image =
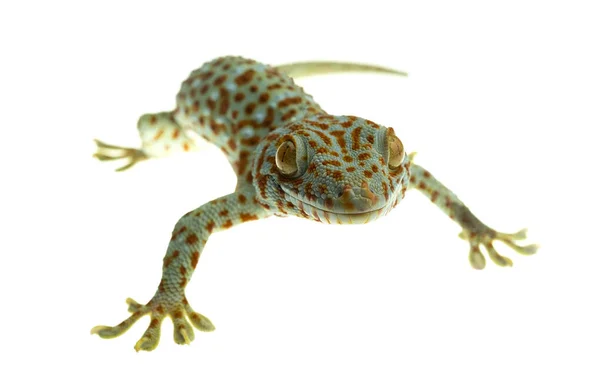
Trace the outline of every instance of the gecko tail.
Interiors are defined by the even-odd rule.
[[[368,64],[347,62],[317,61],[308,61],[306,62],[299,62],[280,65],[276,66],[276,68],[293,78],[303,77],[326,74],[354,72],[390,74],[400,76],[409,76],[406,72],[380,66]]]

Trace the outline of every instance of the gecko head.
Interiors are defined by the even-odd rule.
[[[254,159],[253,178],[258,200],[264,207],[281,215],[295,215],[326,223],[366,223],[386,214],[403,198],[409,182],[409,160],[404,151],[402,143],[393,130],[364,119],[352,116],[318,115],[286,125],[271,132],[258,146],[258,156]]]

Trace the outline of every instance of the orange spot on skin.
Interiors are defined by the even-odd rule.
[[[225,130],[225,126],[222,124],[215,122],[217,121],[211,120],[210,125],[210,127],[214,134],[216,135]]]
[[[223,74],[215,79],[213,83],[215,86],[219,86],[223,84],[225,81],[227,77],[227,76]]]
[[[431,197],[431,201],[434,202],[436,201],[439,195],[439,192],[437,191],[433,191]]]
[[[380,127],[379,125],[370,120],[366,119],[365,118],[365,122],[372,127],[376,129],[379,129]]]
[[[153,138],[153,140],[157,140],[164,134],[164,130],[160,129],[160,131],[159,129]]]
[[[360,136],[362,129],[359,127],[352,131],[352,149],[354,150],[358,150],[360,147]]]
[[[230,138],[227,143],[227,144],[232,151],[235,151],[237,147],[237,145],[233,138]]]
[[[245,113],[249,115],[253,113],[256,107],[256,104],[252,103],[249,103],[245,108]]]
[[[220,217],[221,216],[227,216],[229,213],[229,211],[225,209],[219,212]]]
[[[226,89],[222,88],[220,90],[220,95],[219,102],[220,106],[219,108],[219,112],[221,115],[225,115],[229,109],[229,93]]]
[[[270,106],[267,110],[267,114],[265,118],[262,123],[262,126],[266,127],[270,127],[273,123],[275,116],[275,110],[271,107]]]
[[[327,160],[322,162],[322,165],[331,165],[336,167],[340,167],[341,165],[341,163],[339,161],[335,160]]]
[[[345,132],[346,131],[332,131],[331,134],[335,137],[338,142],[339,146],[340,146],[343,153],[346,153],[347,151],[346,146],[346,142],[344,138]]]
[[[250,152],[246,151],[241,151],[239,155],[239,160],[237,163],[237,172],[235,172],[239,175],[244,173],[249,163],[249,160]]]
[[[199,110],[199,101],[197,100],[193,103],[192,108],[192,112],[198,112]]]
[[[183,318],[183,312],[181,311],[176,311],[173,313],[173,317],[176,319],[180,319]]]
[[[343,175],[341,171],[337,170],[335,171],[331,171],[327,173],[333,178],[338,181],[342,179],[343,179]]]
[[[328,125],[324,123],[312,121],[308,121],[306,122],[312,126],[319,128],[323,130],[325,130],[329,129],[329,125]]]
[[[176,239],[179,235],[187,230],[187,227],[183,226],[177,231],[173,231],[171,239],[172,240]]]
[[[362,153],[357,156],[358,160],[363,161],[369,159],[371,156],[371,154],[367,152],[363,153]]]
[[[188,236],[186,239],[186,243],[190,245],[192,245],[198,242],[198,238],[196,234],[193,233],[189,235]]]
[[[281,117],[282,121],[286,121],[290,119],[295,115],[296,115],[297,111],[294,109],[291,110],[287,112]]]
[[[372,178],[373,174],[371,171],[365,170],[364,173],[365,177],[370,178]]]
[[[357,169],[354,167],[347,167],[346,170],[348,172],[353,172]]]
[[[278,202],[277,200],[277,207],[280,213],[287,215],[287,211],[284,208],[284,206],[283,201],[279,200]]]
[[[237,77],[234,80],[237,85],[240,86],[247,84],[251,81],[254,76],[255,72],[253,69],[249,69]]]
[[[200,251],[194,251],[193,253],[192,251],[191,264],[192,268],[195,269],[199,260],[200,253],[198,252]]]
[[[213,100],[209,98],[208,98],[206,102],[208,107],[211,111],[214,111],[216,107],[216,102]]]
[[[311,129],[307,129],[310,131],[314,133],[319,136],[322,141],[328,146],[332,146],[332,142],[330,138],[325,134],[323,132]]]
[[[349,120],[347,121],[346,121],[340,124],[343,128],[349,128],[351,125],[352,127],[353,121]]]
[[[346,162],[353,162],[354,159],[350,156],[347,155],[343,157],[343,160]]]
[[[247,200],[247,199],[243,194],[239,194],[238,196],[238,200],[241,204],[245,204]]]
[[[245,213],[241,213],[240,216],[241,221],[244,222],[255,220],[258,220],[258,216],[256,215]]]
[[[186,142],[184,143],[183,144],[183,148],[185,152],[188,152],[190,148],[188,143]]]
[[[265,103],[269,100],[269,96],[270,97],[268,93],[262,93],[259,97],[258,102],[261,103]]]
[[[228,220],[222,224],[222,228],[226,229],[232,227],[233,225],[232,221],[230,220]]]
[[[301,103],[302,99],[301,97],[294,97],[290,98],[282,99],[277,105],[278,108],[282,108],[286,107],[290,105]]]
[[[206,230],[207,230],[209,234],[212,233],[212,232],[215,227],[215,225],[214,221],[209,221],[211,222],[208,222],[206,226]]]
[[[260,137],[254,136],[255,137],[245,138],[241,139],[241,144],[245,146],[249,146],[253,147],[257,145],[260,141]]]
[[[179,256],[179,251],[175,249],[171,255],[164,258],[163,263],[163,267],[166,268],[170,265],[170,263],[174,260]]]

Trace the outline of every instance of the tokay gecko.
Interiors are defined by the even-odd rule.
[[[195,134],[219,147],[228,159],[237,177],[236,191],[211,201],[183,215],[175,225],[163,262],[161,280],[152,299],[144,305],[127,298],[131,316],[116,326],[96,326],[90,331],[105,339],[122,335],[143,315],[151,315],[150,325],[135,346],[135,350],[153,350],[159,343],[161,324],[167,315],[174,322],[174,339],[177,344],[189,344],[194,338],[193,326],[202,331],[211,331],[215,328],[208,318],[193,310],[185,295],[185,289],[197,265],[201,253],[211,234],[242,223],[272,216],[296,216],[330,224],[368,223],[386,214],[404,198],[407,189],[414,188],[421,192],[462,228],[460,237],[469,243],[469,260],[473,268],[482,269],[486,263],[482,250],[499,266],[512,266],[512,261],[495,250],[493,241],[500,241],[523,255],[536,253],[537,245],[520,246],[515,241],[525,239],[526,230],[511,234],[496,232],[476,218],[460,199],[426,170],[413,162],[413,155],[407,155],[402,142],[393,129],[356,116],[334,116],[329,114],[295,83],[292,77],[344,71],[378,72],[399,75],[405,73],[381,67],[363,64],[327,62],[304,62],[273,67],[248,59],[230,56],[218,58],[193,71],[183,83],[176,99],[177,107],[173,111],[147,114],[140,117],[137,125],[142,143],[140,150],[112,145],[96,140],[98,149],[95,157],[101,160],[125,160],[126,164],[117,170],[124,170],[141,161],[196,149]]]

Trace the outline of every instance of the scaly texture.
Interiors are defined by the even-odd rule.
[[[290,64],[277,68],[239,57],[222,57],[205,64],[194,72],[182,83],[175,110],[141,116],[137,124],[143,144],[140,149],[115,146],[97,140],[98,150],[95,156],[101,160],[125,159],[126,163],[117,170],[124,170],[141,161],[196,149],[195,134],[218,146],[228,158],[238,178],[236,190],[187,213],[176,223],[163,263],[162,279],[153,298],[145,306],[127,298],[131,316],[116,326],[97,326],[91,330],[104,338],[117,337],[144,315],[151,315],[150,326],[135,346],[135,350],[152,350],[158,345],[162,320],[169,315],[174,323],[174,340],[181,345],[194,340],[193,329],[188,320],[199,330],[210,331],[214,329],[210,320],[192,309],[185,296],[185,289],[196,267],[202,251],[211,234],[241,223],[274,215],[285,216],[291,215],[326,223],[349,224],[366,223],[386,214],[403,199],[407,188],[414,188],[422,192],[449,217],[462,227],[461,237],[470,244],[469,259],[474,268],[481,269],[486,265],[481,247],[497,265],[510,266],[513,262],[495,251],[492,242],[499,239],[521,254],[534,254],[536,245],[520,246],[514,242],[525,238],[525,230],[512,234],[500,233],[486,226],[447,188],[405,154],[403,145],[392,129],[358,117],[329,115],[286,74],[305,75],[344,71],[364,71],[404,75],[399,71],[363,64],[323,62]]]

